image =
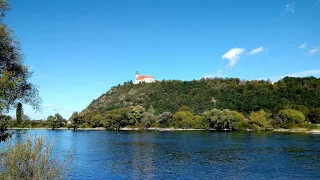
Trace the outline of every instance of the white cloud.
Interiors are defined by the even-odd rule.
[[[238,59],[240,59],[240,56],[243,52],[244,54],[245,49],[243,48],[233,48],[231,49],[223,55],[222,56],[221,58],[224,59],[228,59],[229,61],[228,67],[231,67],[235,65]]]
[[[314,54],[320,52],[320,46],[318,47],[317,47],[313,49],[312,49],[307,53],[311,54]]]
[[[295,8],[293,4],[287,4],[285,8],[285,13],[294,13],[295,12]]]
[[[250,51],[249,54],[252,55],[260,53],[263,51],[264,51],[264,47],[262,46],[260,47],[259,47]]]
[[[299,46],[297,47],[301,49],[302,49],[306,47],[307,45],[308,44],[304,43]]]
[[[203,78],[207,79],[208,78],[223,77],[227,76],[223,73],[223,70],[219,70],[214,74],[204,75]]]
[[[42,106],[42,109],[50,109],[56,107],[56,104],[46,104]]]

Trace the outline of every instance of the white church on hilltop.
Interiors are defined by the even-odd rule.
[[[152,75],[140,76],[138,70],[135,75],[135,84],[138,84],[142,82],[148,83],[152,83],[155,82],[155,81]]]

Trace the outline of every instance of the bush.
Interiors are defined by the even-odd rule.
[[[185,129],[189,128],[193,128],[197,129],[206,128],[204,118],[200,116],[196,115],[189,111],[178,111],[180,112],[176,112],[173,116],[173,127],[180,128],[185,128]]]
[[[172,113],[168,112],[165,112],[163,113],[159,116],[157,121],[160,125],[160,127],[165,128],[163,127],[168,127],[168,126],[170,123],[172,119],[172,115],[173,117]]]
[[[240,129],[238,130],[242,129],[243,130],[248,128],[248,122],[245,118],[243,114],[236,111],[231,111],[231,113],[233,117],[232,123],[231,127],[234,129]]]
[[[247,121],[246,123],[245,118],[242,114],[235,111],[231,111],[227,109],[223,110],[215,109],[213,109],[209,111],[205,111],[203,114],[204,119],[208,122],[210,128],[217,129],[217,130],[228,129],[244,129],[247,125]]]
[[[264,110],[262,110],[255,112],[251,112],[249,116],[249,125],[252,129],[259,130],[267,130],[271,128],[272,128],[270,114],[266,113]]]
[[[313,108],[307,116],[311,123],[318,124],[320,124],[320,108],[314,108],[314,110]]]
[[[152,126],[156,121],[157,118],[156,117],[153,113],[149,112],[145,112],[144,114],[143,112],[143,118],[142,116],[140,124],[145,130],[145,128],[149,128],[152,127]]]
[[[303,113],[297,110],[291,109],[287,109],[285,110],[280,110],[277,115],[277,119],[281,126],[281,127],[286,128],[303,127],[305,127],[305,117]]]
[[[53,144],[48,141],[40,137],[35,139],[27,138],[24,142],[16,143],[17,144],[8,143],[6,152],[1,156],[1,169],[2,171],[0,175],[0,179],[24,179],[28,180],[39,179],[48,179],[46,180],[55,179],[64,179],[72,163],[72,156],[68,155],[65,161],[59,162],[58,158],[52,155],[53,148]]]
[[[301,105],[287,105],[283,107],[282,110],[291,109],[292,109],[302,112],[305,116],[309,113],[309,109],[305,106]]]

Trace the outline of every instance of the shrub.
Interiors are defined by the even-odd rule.
[[[243,114],[236,111],[230,111],[231,115],[232,113],[233,118],[231,126],[231,128],[236,129],[247,129],[248,127],[248,122],[245,118]]]
[[[307,116],[311,123],[320,124],[320,108],[314,108],[314,110],[313,108]]]
[[[60,162],[58,158],[52,155],[53,148],[53,144],[46,140],[40,137],[34,139],[28,138],[23,142],[18,143],[14,144],[8,142],[6,151],[1,157],[1,169],[2,171],[0,175],[0,179],[24,179],[28,180],[39,179],[45,179],[49,180],[54,179],[64,179],[67,173],[70,169],[70,165],[72,164],[72,156],[68,155],[66,159]]]
[[[292,109],[302,112],[305,116],[309,113],[309,109],[305,106],[301,105],[287,105],[283,107],[282,110],[291,109]]]
[[[157,118],[156,117],[153,113],[149,112],[145,112],[144,114],[143,112],[143,117],[141,118],[141,122],[140,124],[144,129],[147,128],[151,127],[156,121]]]
[[[205,125],[204,118],[200,116],[196,115],[189,111],[178,111],[180,112],[176,112],[173,116],[173,127],[184,128],[194,128],[196,129],[205,128]]]
[[[231,111],[227,109],[221,110],[217,109],[213,109],[209,111],[205,111],[203,114],[204,119],[209,123],[209,127],[215,129],[219,130],[226,129],[244,129],[247,125],[247,121],[246,123],[245,118],[242,114],[235,111]]]
[[[286,128],[303,127],[305,127],[305,117],[303,113],[297,110],[291,109],[287,109],[285,110],[280,110],[277,115],[277,119],[281,126],[281,127]]]
[[[160,127],[167,127],[171,121],[172,119],[172,115],[173,117],[172,113],[168,112],[165,112],[163,113],[159,116],[157,121],[160,125]]]
[[[263,110],[262,110],[255,112],[251,112],[249,116],[249,124],[251,127],[252,128],[256,130],[266,130],[272,128],[270,114],[267,113]]]

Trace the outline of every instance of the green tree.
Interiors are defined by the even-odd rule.
[[[132,107],[130,107],[130,109],[127,113],[126,115],[128,119],[129,123],[129,125],[138,125],[140,123],[141,117],[142,119],[144,112],[145,114],[145,108],[139,105]]]
[[[249,116],[249,123],[251,127],[252,128],[256,130],[266,130],[272,128],[271,121],[271,115],[267,113],[263,110],[262,110],[255,112],[251,112]]]
[[[73,126],[73,129],[75,132],[81,123],[81,119],[78,112],[74,112],[69,119]]]
[[[0,142],[4,141],[8,138],[11,137],[11,133],[7,132],[7,128],[9,120],[11,119],[10,116],[2,115],[0,113]]]
[[[307,116],[311,123],[320,124],[320,108],[315,108],[311,110]]]
[[[18,124],[21,124],[22,121],[23,111],[22,103],[19,102],[17,106],[16,115],[16,119]]]
[[[216,129],[218,130],[229,129],[233,129],[235,128],[233,123],[235,120],[234,116],[231,112],[231,111],[227,109],[223,110],[216,109],[212,109],[212,110],[203,112],[203,115],[206,121],[209,122],[210,128]]]
[[[39,109],[41,101],[39,97],[37,88],[33,84],[28,81],[32,74],[29,70],[23,63],[24,57],[21,51],[21,47],[19,42],[16,38],[12,29],[7,27],[3,22],[6,12],[11,9],[7,2],[4,0],[0,0],[0,65],[0,116],[3,112],[7,112],[12,108],[16,107],[19,102],[31,105],[34,109]],[[0,124],[3,125],[0,129],[2,129],[0,132],[0,140],[5,140],[5,137],[8,137],[6,133],[6,121],[2,121]]]
[[[230,111],[230,113],[231,113],[233,117],[231,125],[232,130],[233,129],[240,129],[244,130],[244,129],[248,128],[248,122],[243,114],[236,111]]]
[[[191,112],[189,111],[178,111],[173,115],[173,119],[172,123],[173,127],[184,128],[195,128],[197,129],[204,128],[206,127],[204,119],[201,116],[195,115]],[[186,109],[181,109],[184,110],[188,110]]]
[[[113,129],[118,130],[122,127],[124,127],[128,125],[129,124],[127,114],[130,110],[126,109],[127,108],[123,108],[121,109],[117,109],[106,112],[101,123],[105,125],[103,126],[109,129]]]
[[[90,125],[92,128],[100,127],[101,123],[101,116],[98,114],[95,115],[91,118]]]
[[[152,127],[152,125],[156,122],[157,118],[156,117],[152,112],[149,111],[144,113],[142,118],[141,119],[141,123],[140,123],[141,125],[144,129]]]
[[[277,115],[277,119],[282,127],[287,128],[301,127],[305,126],[305,117],[303,113],[299,111],[292,109],[287,109],[283,110],[280,110]]]
[[[172,113],[168,112],[165,112],[160,115],[159,116],[157,121],[160,125],[160,127],[165,128],[163,127],[168,127],[171,122],[173,116]]]
[[[58,113],[57,113],[53,116],[48,116],[47,120],[48,124],[52,129],[53,130],[57,128],[59,128],[63,126],[66,122],[66,120]]]

